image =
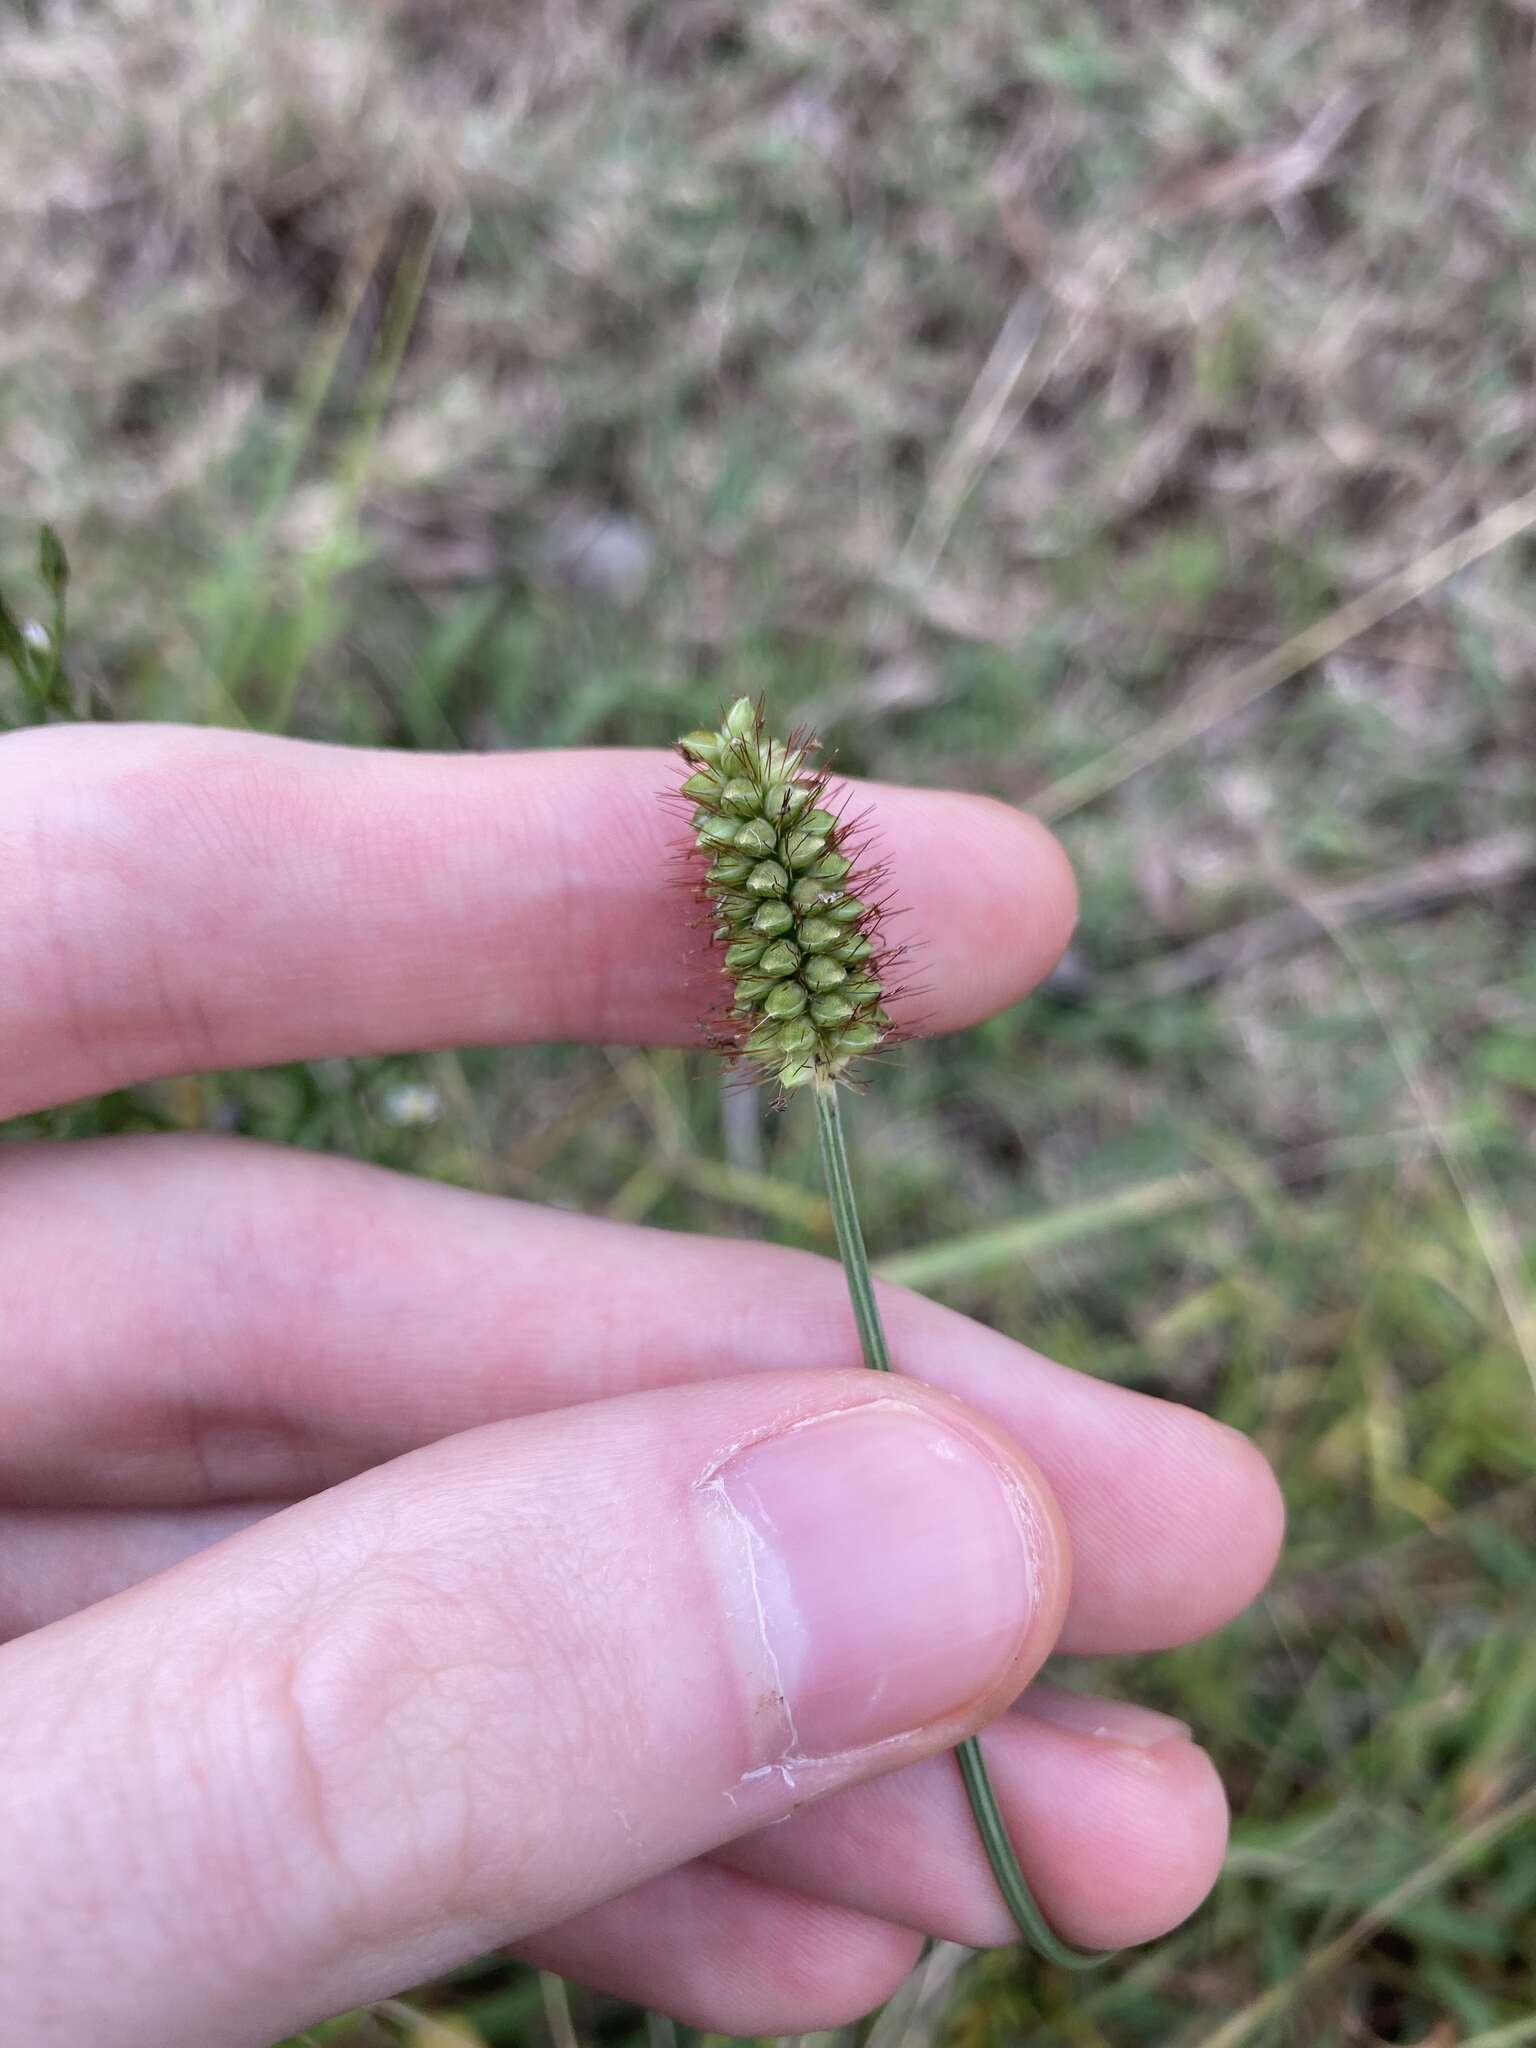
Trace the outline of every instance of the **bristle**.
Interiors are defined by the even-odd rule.
[[[761,708],[744,696],[731,705],[718,732],[690,732],[678,744],[689,771],[676,800],[687,808],[698,857],[708,865],[702,890],[727,990],[728,1017],[708,1020],[720,1049],[745,1055],[787,1089],[844,1078],[850,1065],[888,1041],[893,1027],[884,1005],[893,955],[879,936],[891,906],[876,894],[885,870],[865,860],[871,836],[867,810],[853,818],[827,805],[828,773],[809,764],[814,738],[800,729],[783,741],[765,738]]]

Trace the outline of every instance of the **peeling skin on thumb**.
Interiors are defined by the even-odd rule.
[[[758,1529],[731,1499],[718,1468],[698,1489],[707,1506],[712,1541],[725,1595],[726,1617],[739,1657],[750,1728],[750,1748],[769,1759],[743,1773],[743,1787],[776,1776],[790,1792],[795,1789],[794,1771],[800,1760],[798,1736],[789,1703],[785,1672],[770,1637],[766,1601],[782,1616],[792,1612],[792,1595],[783,1563],[770,1550]],[[735,1804],[734,1792],[726,1795]]]

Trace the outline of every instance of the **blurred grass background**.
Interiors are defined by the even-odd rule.
[[[1189,1929],[1088,1979],[942,1949],[869,2038],[896,2045],[1536,2043],[1536,1468],[1531,1139],[1536,1126],[1536,602],[1533,597],[1536,11],[1527,0],[968,0],[550,0],[513,11],[487,0],[13,0],[0,14],[0,581],[20,609],[45,610],[32,559],[38,520],[57,524],[75,561],[74,685],[114,710],[426,748],[663,742],[743,689],[821,730],[845,770],[988,790],[1053,817],[1084,884],[1080,936],[1048,990],[985,1028],[893,1059],[857,1115],[869,1236],[885,1268],[1087,1370],[1204,1406],[1256,1435],[1283,1476],[1292,1534],[1273,1592],[1222,1639],[1092,1679],[1188,1716],[1214,1749],[1237,1811],[1229,1874]],[[831,1245],[807,1120],[725,1092],[705,1059],[554,1049],[343,1062],[145,1087],[26,1128],[216,1126],[347,1151],[422,1173],[677,1227]],[[492,1967],[317,2034],[333,2044],[560,2041],[567,2021],[527,1974]],[[665,2043],[667,2026],[573,1992],[569,2021],[582,2041]]]

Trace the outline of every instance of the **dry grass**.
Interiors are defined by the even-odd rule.
[[[120,560],[117,532],[159,520],[190,549],[214,495],[236,533],[250,508],[230,473],[257,457],[303,381],[311,335],[369,257],[389,258],[411,218],[431,212],[446,230],[424,320],[370,478],[371,541],[397,576],[430,587],[550,569],[549,532],[576,517],[623,514],[654,554],[645,610],[659,645],[683,667],[730,656],[750,632],[835,641],[845,658],[921,671],[954,642],[996,648],[1047,634],[1065,669],[1052,710],[1096,742],[1137,725],[1173,657],[1186,679],[1291,626],[1322,595],[1368,584],[1528,485],[1532,396],[1519,259],[1527,171],[1507,140],[1531,111],[1531,17],[1516,7],[1399,8],[1276,8],[1257,29],[1243,7],[905,6],[760,5],[745,22],[715,4],[544,6],[508,34],[494,8],[211,5],[49,7],[42,32],[5,35],[0,131],[7,407],[0,489]],[[384,287],[373,278],[331,396],[331,423],[354,395]],[[1014,378],[972,437],[953,438],[999,341]],[[320,476],[286,508],[283,539],[297,552],[327,520]],[[1425,629],[1404,649],[1422,674],[1455,662],[1444,637]],[[1522,623],[1502,617],[1496,630],[1528,661]]]

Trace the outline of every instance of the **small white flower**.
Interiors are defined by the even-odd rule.
[[[442,1113],[441,1097],[436,1089],[425,1083],[401,1083],[387,1091],[380,1104],[380,1115],[384,1121],[398,1128],[407,1129],[423,1128],[436,1122]]]

